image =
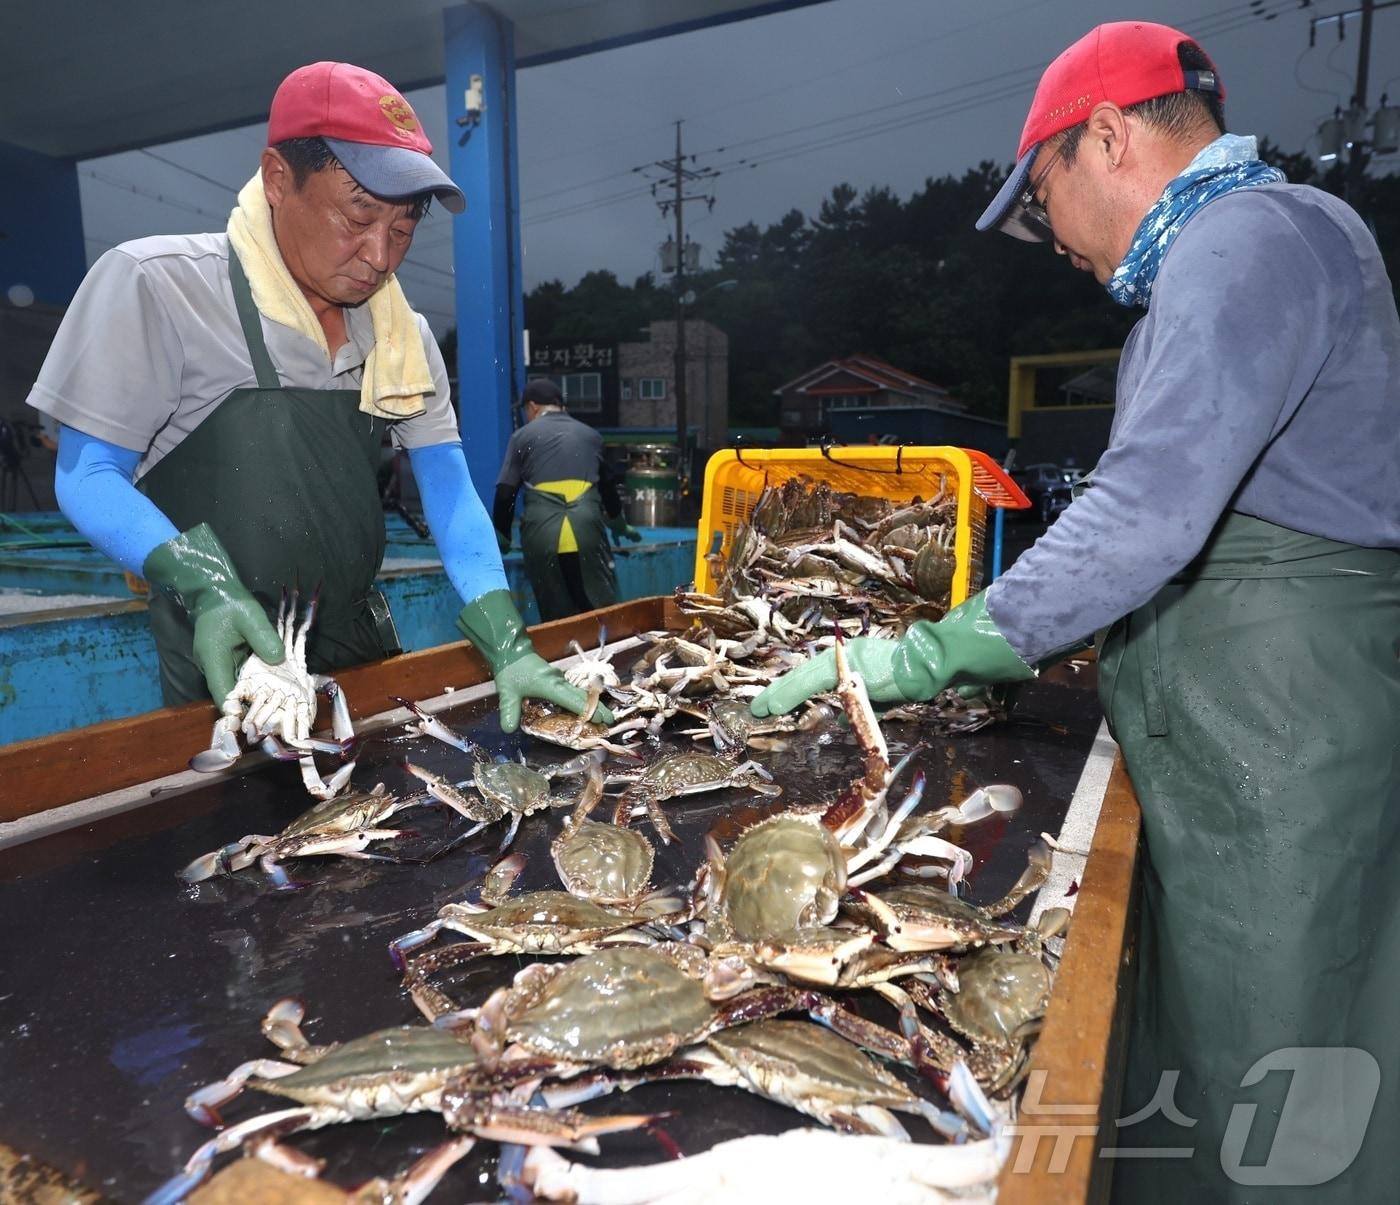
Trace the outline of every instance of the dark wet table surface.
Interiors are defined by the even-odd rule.
[[[249,1059],[278,1055],[258,1032],[263,1013],[280,997],[305,1000],[307,1037],[321,1044],[420,1019],[387,955],[389,939],[425,924],[442,904],[473,892],[496,854],[505,829],[498,824],[435,859],[400,863],[310,859],[287,864],[304,889],[278,893],[256,867],[187,887],[175,874],[195,857],[249,833],[275,833],[308,806],[295,765],[273,764],[82,827],[0,852],[0,1141],[75,1176],[114,1200],[138,1200],[173,1174],[210,1134],[182,1112],[183,1097]],[[914,763],[928,774],[921,811],[960,801],[976,787],[1001,781],[1020,787],[1026,801],[1020,812],[943,834],[969,848],[977,859],[966,894],[974,901],[996,899],[1018,878],[1037,834],[1058,831],[1100,719],[1091,682],[1058,672],[1025,688],[1011,720],[976,733],[938,738],[905,723],[885,726],[893,755],[924,741]],[[786,789],[778,801],[731,789],[665,804],[679,843],[659,850],[654,883],[678,888],[692,879],[709,831],[726,845],[742,828],[786,803],[829,800],[860,768],[850,731],[833,725],[779,753],[755,753]],[[740,1091],[682,1082],[648,1086],[589,1108],[630,1112],[675,1110],[666,1131],[689,1153],[746,1133],[779,1131],[811,1122],[791,1110]],[[445,1136],[440,1118],[423,1115],[334,1127],[293,1137],[289,1144],[327,1161],[326,1176],[345,1186],[400,1171]],[[462,780],[471,770],[467,754],[397,729],[366,741],[352,781],[406,793],[417,786],[400,766],[404,756]],[[524,751],[533,764],[565,760],[571,752],[499,731],[493,706],[483,703],[441,713],[447,722],[499,755]],[[566,812],[547,811],[524,820],[515,848],[529,857],[516,891],[557,886],[547,846]],[[401,813],[396,822],[412,829],[405,851],[423,860],[452,840],[466,824],[452,813],[424,807]],[[485,1142],[449,1175],[437,1200],[495,1199],[493,1146]],[[529,960],[509,956],[480,961],[450,984],[457,998],[476,1004]],[[655,1138],[640,1132],[605,1138],[603,1162],[620,1165],[664,1158]],[[251,1091],[225,1109],[226,1120],[238,1120],[291,1103]]]

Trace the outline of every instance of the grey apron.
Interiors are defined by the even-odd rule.
[[[1119,1158],[1113,1186],[1117,1202],[1375,1202],[1400,1199],[1393,1148],[1400,1120],[1400,753],[1400,551],[1367,549],[1312,537],[1250,517],[1230,513],[1190,569],[1109,632],[1099,662],[1101,700],[1141,802],[1145,845],[1137,994],[1121,1113],[1125,1117],[1149,1104],[1171,1071],[1181,1075],[1170,1097],[1179,1121],[1162,1112],[1101,1137],[1108,1148],[1172,1148],[1190,1155]],[[1370,1067],[1379,1064],[1379,1091],[1368,1117]],[[1288,1053],[1290,1048],[1326,1048],[1322,1055]],[[1322,1187],[1297,1187],[1325,1175]]]
[[[385,530],[376,472],[386,421],[359,412],[360,389],[283,388],[264,341],[260,318],[236,254],[228,260],[235,301],[258,386],[236,390],[140,481],[139,488],[183,531],[207,521],[225,546],[244,584],[274,619],[283,589],[299,587],[304,602],[319,588],[320,606],[306,646],[311,672],[326,673],[400,651],[386,602],[372,587],[384,554]],[[160,658],[162,693],[167,705],[209,698],[204,678],[192,655],[193,628],[184,609],[153,591],[148,611]]]
[[[618,600],[613,560],[608,541],[603,512],[596,488],[592,486],[571,503],[557,494],[527,485],[521,525],[521,541],[524,564],[543,622],[566,617],[585,609],[595,609],[612,605]],[[578,547],[577,562],[588,607],[582,609],[567,585],[558,549],[560,529],[567,515]]]

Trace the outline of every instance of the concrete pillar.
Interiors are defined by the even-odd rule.
[[[54,158],[6,143],[0,143],[0,180],[5,181],[0,193],[0,299],[22,306],[36,302],[66,307],[86,271],[80,199],[75,162]]]
[[[477,490],[489,506],[506,444],[512,429],[511,407],[525,381],[516,132],[517,128],[513,24],[484,4],[470,3],[444,10],[444,48],[451,175],[467,196],[466,212],[454,219],[453,247],[458,347],[458,402],[465,455]],[[484,105],[476,124],[459,125],[474,76],[479,77]]]

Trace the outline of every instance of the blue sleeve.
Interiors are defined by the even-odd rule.
[[[134,473],[142,453],[115,445],[65,425],[60,427],[55,488],[59,508],[92,545],[127,570],[139,576],[150,551],[181,534],[163,512],[133,486]]]
[[[1163,261],[1148,311],[1125,349],[1112,436],[1087,490],[987,592],[987,610],[1017,654],[1032,664],[1142,606],[1195,557],[1268,446],[1277,439],[1327,361],[1346,296],[1331,287],[1316,249],[1266,204],[1240,210],[1228,196],[1205,207],[1182,232]],[[1300,478],[1295,491],[1309,497],[1317,487]]]
[[[464,602],[471,602],[487,592],[508,587],[491,519],[473,484],[460,441],[408,449],[410,462],[423,501],[424,511],[450,580]]]

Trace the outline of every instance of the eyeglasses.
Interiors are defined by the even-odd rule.
[[[1035,180],[1031,182],[1021,195],[1020,201],[1026,216],[1046,230],[1051,231],[1051,223],[1045,206],[1036,199],[1036,195],[1053,170],[1055,165],[1059,161],[1064,143],[1062,141],[1055,149],[1044,169]]]

